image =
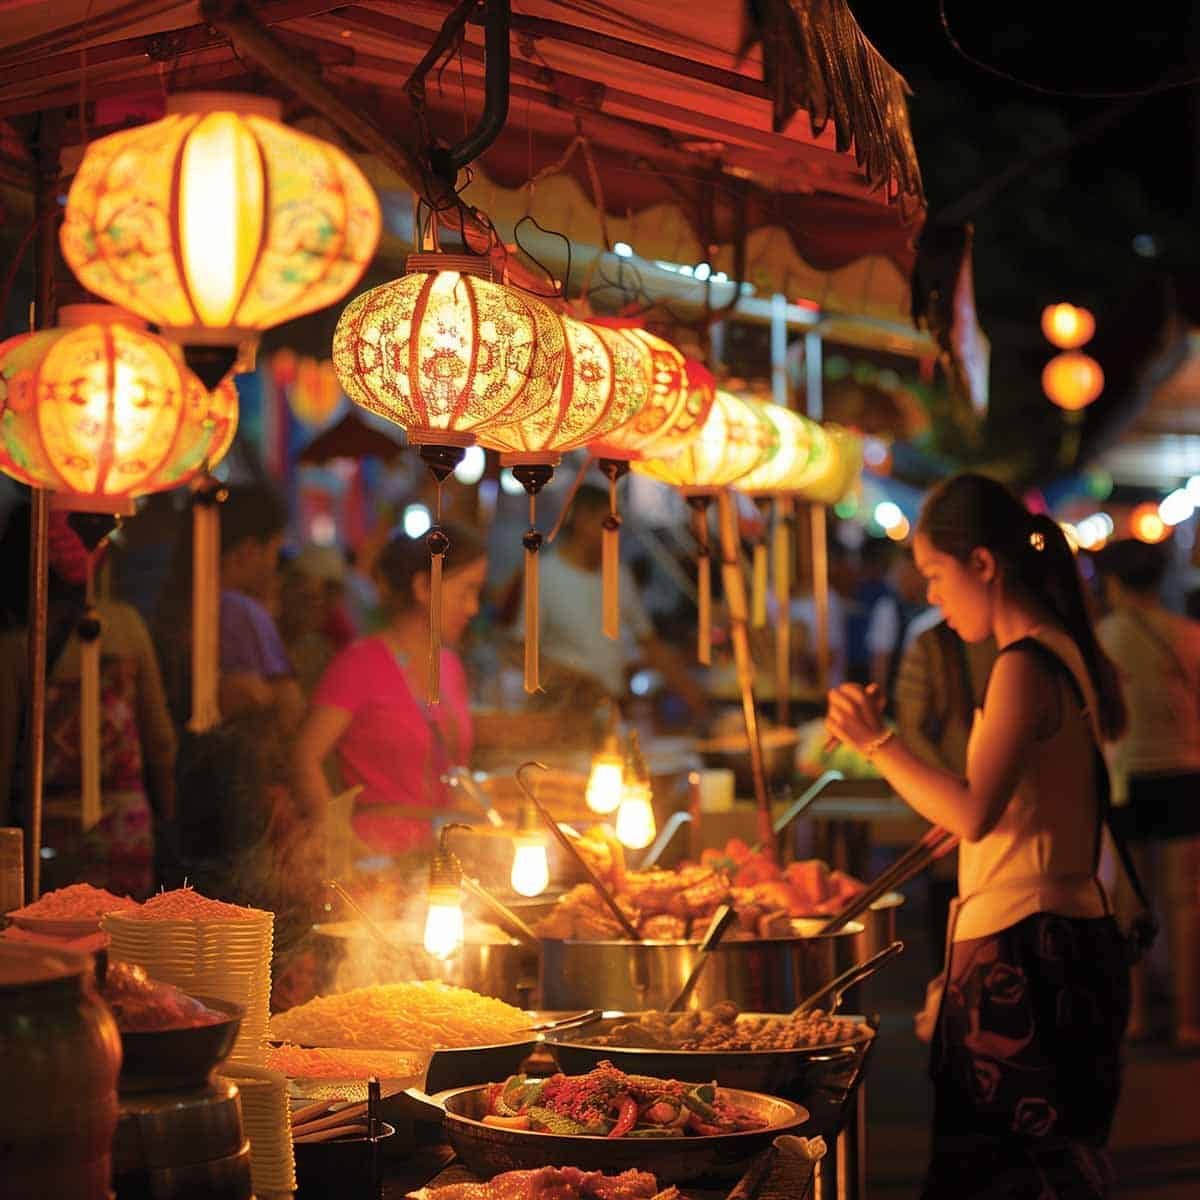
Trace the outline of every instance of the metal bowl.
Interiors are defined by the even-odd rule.
[[[722,1088],[723,1096],[767,1122],[766,1128],[749,1132],[708,1136],[635,1139],[560,1135],[502,1128],[484,1124],[481,1119],[486,1110],[485,1087],[473,1087],[444,1093],[434,1098],[446,1108],[442,1131],[465,1166],[487,1177],[504,1171],[533,1169],[550,1163],[615,1174],[631,1168],[654,1173],[661,1187],[708,1177],[723,1178],[740,1176],[748,1160],[767,1147],[778,1135],[797,1132],[810,1120],[808,1111],[794,1102],[749,1091]]]
[[[215,1012],[224,1014],[225,1020],[210,1024],[182,1028],[147,1031],[120,1031],[123,1055],[119,1083],[121,1092],[161,1091],[199,1087],[206,1084],[214,1067],[232,1053],[246,1011],[241,1005],[221,999],[195,996],[193,998]]]
[[[700,1083],[714,1081],[723,1086],[790,1099],[809,1110],[814,1124],[822,1133],[838,1133],[847,1101],[861,1080],[867,1053],[876,1034],[868,1025],[861,1036],[822,1046],[785,1050],[727,1051],[691,1051],[644,1047],[628,1047],[591,1044],[587,1039],[639,1014],[628,1013],[619,1015],[607,1014],[602,1020],[576,1030],[548,1034],[545,1040],[561,1070],[568,1075],[585,1074],[606,1060],[628,1073]],[[786,1015],[750,1013],[754,1017]]]
[[[528,1038],[514,1042],[475,1047],[435,1050],[427,1071],[425,1091],[431,1093],[482,1084],[503,1079],[520,1071],[521,1065],[537,1046],[537,1035],[530,1034]]]

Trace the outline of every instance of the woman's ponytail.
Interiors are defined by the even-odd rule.
[[[1032,514],[1029,523],[1028,547],[1021,556],[1029,560],[1025,571],[1018,567],[1017,574],[1024,586],[1045,603],[1078,646],[1097,694],[1098,720],[1102,734],[1108,740],[1115,740],[1124,732],[1128,719],[1117,670],[1096,637],[1087,600],[1075,558],[1063,531],[1056,521],[1044,514]]]

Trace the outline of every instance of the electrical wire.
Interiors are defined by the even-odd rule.
[[[1193,74],[1183,78],[1161,80],[1157,83],[1140,88],[1123,90],[1082,90],[1053,88],[1025,79],[977,58],[965,50],[951,29],[947,10],[947,0],[939,0],[939,19],[942,30],[951,48],[968,63],[994,77],[1040,95],[1070,99],[1114,100],[1147,97],[1175,89],[1194,86],[1200,82],[1200,76]]]

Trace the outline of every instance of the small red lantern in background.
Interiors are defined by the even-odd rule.
[[[1130,531],[1133,537],[1145,543],[1154,544],[1164,541],[1170,536],[1171,530],[1162,519],[1159,512],[1159,505],[1151,500],[1135,506],[1130,515]]]
[[[1104,375],[1099,363],[1089,356],[1077,351],[1068,351],[1055,356],[1046,365],[1042,374],[1042,384],[1045,394],[1054,404],[1067,411],[1077,411],[1086,407],[1099,397],[1104,388]]]
[[[1058,303],[1046,307],[1043,311],[1041,321],[1042,331],[1049,342],[1061,350],[1073,350],[1083,346],[1093,337],[1095,330],[1095,318],[1089,310],[1066,303]]]

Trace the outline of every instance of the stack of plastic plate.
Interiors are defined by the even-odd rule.
[[[280,1072],[244,1065],[228,1065],[221,1073],[224,1078],[236,1084],[240,1092],[243,1125],[250,1142],[251,1172],[255,1196],[259,1200],[292,1194],[297,1188],[286,1077]]]
[[[109,958],[141,965],[151,978],[173,984],[191,996],[223,999],[243,1006],[246,1012],[229,1062],[261,1066],[265,1060],[265,1042],[269,1017],[274,916],[270,912],[246,908],[244,917],[215,919],[147,919],[112,913],[103,919],[103,929],[111,938]]]

